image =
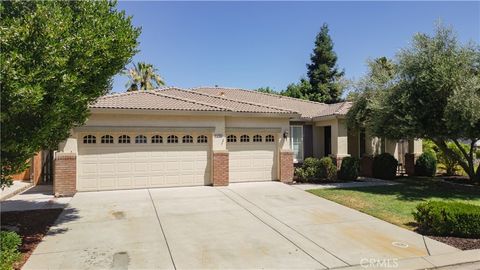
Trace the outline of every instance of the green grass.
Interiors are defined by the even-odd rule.
[[[308,190],[313,194],[341,204],[368,214],[397,225],[410,229],[415,229],[415,224],[412,213],[418,203],[429,200],[454,201],[458,201],[473,204],[480,205],[480,186],[470,187],[445,183],[433,178],[414,177],[416,178],[400,178],[396,180],[400,185],[353,188],[335,189],[324,189]]]

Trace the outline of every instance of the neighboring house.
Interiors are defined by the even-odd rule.
[[[280,180],[286,182],[292,181],[294,163],[301,163],[307,157],[333,156],[340,163],[343,157],[370,155],[383,151],[389,152],[401,159],[406,152],[421,153],[421,141],[415,141],[397,143],[370,137],[361,132],[347,130],[345,116],[351,106],[351,102],[343,102],[330,105],[287,97],[246,90],[214,87],[201,87],[187,90],[173,87],[169,87],[153,91],[139,91],[103,96],[90,106],[91,114],[85,125],[74,129],[68,139],[59,146],[55,161],[55,193],[68,195],[77,191],[127,189],[153,187],[209,185],[225,185],[235,182]]]

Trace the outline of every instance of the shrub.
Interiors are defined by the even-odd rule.
[[[21,238],[17,233],[13,232],[1,231],[0,234],[0,238],[1,252],[0,259],[1,257],[0,264],[0,269],[2,270],[13,269],[13,265],[16,261],[20,259],[21,255],[18,249],[21,243]]]
[[[295,171],[295,175],[300,179],[298,180],[306,181],[310,181],[319,177],[319,170],[320,164],[319,159],[309,157],[305,159],[303,164],[301,168],[297,168]]]
[[[435,176],[437,164],[437,162],[435,154],[431,152],[425,152],[420,155],[417,160],[415,164],[415,174],[421,176]]]
[[[480,206],[458,202],[427,201],[416,206],[416,210],[413,214],[414,218],[422,231],[436,235],[447,236],[468,237],[473,238],[480,237]]]
[[[344,157],[341,163],[341,167],[339,173],[339,179],[343,180],[352,181],[356,180],[358,178],[359,170],[360,166],[359,165],[360,163],[358,158],[352,157]]]
[[[330,157],[324,157],[320,159],[319,164],[319,177],[330,181],[335,181],[337,178],[337,168],[333,161]]]
[[[373,175],[375,178],[386,179],[394,179],[396,175],[397,170],[398,162],[391,154],[387,153],[382,153],[384,154],[377,155],[374,157],[373,164]]]

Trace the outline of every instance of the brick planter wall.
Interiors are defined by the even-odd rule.
[[[55,196],[73,196],[76,192],[76,153],[56,153],[54,164],[54,192]]]
[[[293,180],[294,173],[293,152],[289,151],[281,151],[280,154],[280,175],[279,180],[284,183],[291,183]]]
[[[213,151],[213,186],[228,186],[229,182],[229,155],[228,151],[224,150],[225,151]]]
[[[405,168],[405,172],[410,176],[414,176],[415,174],[415,164],[416,158],[415,154],[411,153],[406,153],[405,156],[405,165],[404,163]]]
[[[360,171],[359,175],[361,176],[368,177],[373,177],[373,156],[363,156],[360,160]]]

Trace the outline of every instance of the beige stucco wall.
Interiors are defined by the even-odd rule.
[[[348,133],[345,119],[333,119],[325,120],[315,122],[315,125],[323,127],[326,126],[331,126],[331,134],[332,140],[331,144],[332,148],[332,155],[339,157],[343,157],[348,156]]]
[[[278,138],[277,142],[280,149],[286,150],[290,149],[289,141],[285,139],[280,135],[289,130],[289,118],[283,118],[261,117],[258,118],[252,117],[244,117],[193,115],[177,115],[143,114],[121,114],[99,113],[93,113],[86,122],[85,127],[94,126],[139,127],[182,127],[207,128],[214,128],[212,139],[212,150],[226,150],[226,144],[225,127],[271,128],[280,128],[282,132],[274,135]],[[72,132],[71,137],[59,145],[59,151],[77,153],[77,137],[80,138],[85,134],[103,135],[104,132]],[[112,136],[124,134],[136,134],[133,132],[111,132]],[[155,132],[145,132],[145,135],[149,135]],[[193,131],[192,134],[196,135],[200,135]],[[197,133],[204,133],[200,131]]]

